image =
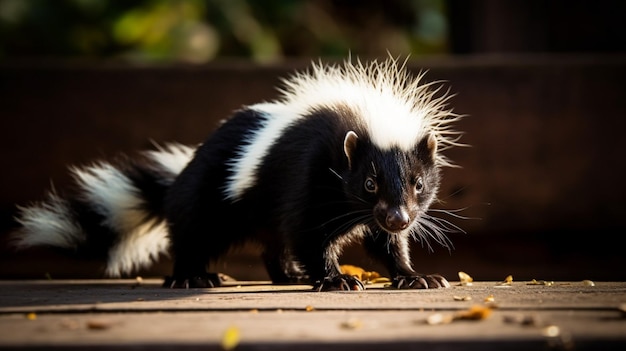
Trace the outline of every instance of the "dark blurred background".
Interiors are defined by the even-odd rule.
[[[445,170],[439,208],[458,210],[467,220],[440,215],[467,231],[448,235],[456,247],[451,252],[434,244],[432,252],[416,244],[413,258],[419,271],[439,272],[454,280],[458,271],[466,271],[477,279],[501,280],[510,273],[515,279],[576,280],[626,280],[626,256],[620,238],[626,233],[624,171],[626,116],[626,1],[537,0],[519,1],[479,0],[399,0],[377,1],[337,0],[292,0],[276,1],[232,0],[194,1],[0,0],[0,157],[3,166],[0,181],[0,278],[41,278],[102,277],[102,261],[75,258],[44,248],[16,253],[9,249],[6,238],[14,226],[15,207],[40,200],[53,183],[57,189],[68,184],[67,167],[150,147],[152,141],[202,142],[219,121],[241,106],[275,98],[280,79],[297,69],[305,69],[312,60],[336,61],[351,56],[366,59],[409,56],[408,67],[416,72],[428,69],[427,80],[444,80],[456,96],[450,101],[456,112],[469,116],[457,125],[470,147],[451,150],[446,154],[463,168]],[[241,279],[266,279],[256,248],[252,246],[240,249],[214,267]],[[355,245],[347,250],[342,262],[380,270]],[[139,275],[158,276],[169,273],[169,263],[167,259]]]

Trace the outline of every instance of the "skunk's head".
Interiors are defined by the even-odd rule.
[[[373,220],[369,224],[373,232],[380,232],[379,228],[390,234],[397,234],[415,231],[419,219],[427,210],[436,197],[440,179],[439,168],[436,163],[437,142],[433,134],[427,134],[419,138],[413,147],[408,148],[393,147],[386,149],[382,149],[374,144],[366,137],[359,137],[355,132],[351,131],[346,134],[344,141],[344,152],[348,166],[348,173],[345,178],[346,191],[359,207],[363,206],[370,210]]]
[[[363,216],[354,219],[354,224],[368,224],[372,233],[388,233],[390,238],[409,234],[420,241],[428,243],[429,236],[445,246],[449,244],[444,232],[448,231],[447,223],[426,213],[436,196],[440,179],[439,168],[453,165],[442,151],[458,145],[461,134],[453,129],[453,124],[463,116],[454,113],[448,105],[451,95],[437,82],[423,82],[424,72],[414,76],[405,68],[405,62],[390,58],[384,61],[356,62],[346,61],[341,65],[314,64],[310,71],[299,73],[284,81],[281,103],[295,113],[286,114],[297,119],[312,115],[311,110],[325,109],[335,111],[345,123],[335,137],[344,138],[345,169],[341,172],[331,170],[342,179],[348,199],[355,206],[349,216]]]
[[[310,71],[299,73],[284,81],[284,86],[281,90],[283,97],[281,103],[290,108],[291,116],[296,119],[309,115],[311,110],[326,108],[346,115],[347,119],[356,119],[355,124],[351,126],[362,138],[367,136],[372,143],[385,150],[395,147],[405,151],[413,148],[427,134],[433,138],[438,149],[433,151],[434,163],[438,166],[454,166],[441,151],[454,146],[460,146],[459,140],[462,133],[455,131],[452,125],[463,116],[454,113],[448,106],[448,101],[453,95],[449,94],[439,82],[423,82],[424,72],[414,76],[405,68],[406,61],[402,63],[396,59],[390,58],[384,61],[356,62],[345,61],[343,65],[313,65]]]

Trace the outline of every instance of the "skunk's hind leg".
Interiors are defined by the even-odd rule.
[[[273,284],[301,284],[309,282],[309,277],[304,273],[299,264],[291,254],[281,245],[274,243],[272,245],[268,245],[261,255],[264,262],[267,272]]]
[[[195,288],[207,288],[216,287],[221,285],[221,280],[218,274],[205,272],[202,276],[195,276],[191,278],[178,279],[173,276],[166,276],[164,280],[163,287],[168,288],[180,288],[184,289]]]
[[[170,225],[172,252],[174,260],[173,273],[171,277],[166,277],[163,286],[167,288],[207,288],[221,286],[222,282],[217,273],[207,273],[207,265],[210,261],[214,261],[224,252],[223,243],[210,241],[216,237],[211,237],[211,230],[200,224],[191,221],[181,225]],[[187,228],[195,228],[191,231]]]
[[[207,273],[206,268],[207,260],[202,256],[192,251],[190,252],[183,252],[175,253],[174,262],[174,271],[172,276],[166,276],[163,285],[164,288],[179,289],[202,288],[214,288],[222,285],[222,281],[217,273]]]

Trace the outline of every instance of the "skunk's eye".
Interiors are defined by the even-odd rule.
[[[377,185],[375,181],[372,177],[368,177],[365,181],[364,186],[367,192],[375,193],[377,190]]]
[[[420,194],[422,193],[424,189],[424,185],[422,177],[418,177],[415,181],[415,188],[417,193]]]

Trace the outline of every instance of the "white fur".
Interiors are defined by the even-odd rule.
[[[141,196],[140,192],[123,172],[109,163],[102,162],[86,167],[75,167],[71,169],[82,197],[93,206],[96,211],[105,218],[102,224],[117,232],[119,236],[110,251],[105,273],[110,276],[118,276],[149,265],[163,254],[167,254],[170,243],[165,222],[149,218],[150,214],[141,209],[145,201]],[[22,226],[19,234],[14,237],[16,247],[23,247],[45,245],[74,249],[79,247],[86,239],[81,227],[75,220],[72,211],[66,201],[52,191],[44,202],[27,207],[20,208],[20,214],[17,220]],[[160,168],[171,175],[165,182],[171,183],[193,156],[195,149],[179,144],[169,144],[154,151],[145,152],[147,156]]]
[[[138,208],[144,201],[139,195],[139,190],[135,188],[127,177],[116,169],[103,165],[93,167],[87,172],[80,173],[79,178],[88,184],[91,190],[85,192],[95,199],[101,198],[104,204],[109,204],[107,212],[111,215],[111,225],[119,230],[120,236],[115,244],[110,250],[105,275],[117,277],[150,265],[162,255],[167,255],[170,244],[166,222],[153,219],[145,221],[149,215]],[[196,148],[191,147],[176,143],[170,143],[163,146],[156,145],[157,150],[152,150],[144,153],[162,170],[169,173],[169,177],[162,179],[166,184],[171,184],[193,157]],[[114,192],[100,193],[98,189],[110,188],[114,189]]]
[[[76,168],[72,170],[78,184],[82,189],[83,196],[88,200],[105,219],[103,223],[120,234],[118,240],[110,251],[106,274],[113,276],[118,276],[149,264],[161,254],[165,254],[169,246],[165,224],[152,220],[146,221],[150,215],[141,209],[144,200],[140,195],[140,191],[135,187],[127,176],[115,167],[107,163],[100,163],[84,168]]]
[[[345,106],[351,109],[365,124],[372,140],[378,147],[384,150],[395,146],[408,150],[414,147],[429,129],[425,122],[426,111],[422,109],[414,109],[414,101],[411,97],[407,97],[398,83],[411,83],[406,72],[397,67],[394,61],[387,61],[381,64],[373,63],[365,67],[359,63],[353,65],[347,62],[342,67],[332,66],[314,66],[310,74],[300,74],[285,82],[287,88],[283,91],[284,97],[284,103],[290,105],[294,111],[305,111],[312,106],[324,106],[332,108],[336,106]],[[414,83],[414,88],[419,86]]]
[[[97,211],[106,218],[104,224],[121,233],[127,232],[131,231],[138,226],[146,219],[147,214],[140,208],[144,201],[140,195],[140,191],[133,185],[131,180],[121,171],[110,164],[104,162],[84,168],[72,168],[72,172],[76,178],[77,184],[81,187],[83,196],[90,204],[94,205]]]
[[[235,201],[250,187],[254,185],[256,181],[256,172],[258,168],[267,154],[270,148],[283,133],[286,128],[297,120],[303,114],[296,113],[288,106],[282,104],[272,103],[264,103],[248,107],[260,113],[266,118],[262,127],[256,130],[250,132],[250,135],[245,136],[246,143],[238,152],[238,157],[228,164],[231,169],[232,175],[227,181],[225,191],[225,197],[230,200]]]
[[[381,150],[397,147],[410,151],[427,133],[433,133],[439,145],[445,148],[456,145],[461,133],[451,130],[451,124],[461,117],[447,108],[447,102],[451,96],[441,92],[441,86],[433,88],[436,83],[422,83],[423,73],[413,77],[406,69],[405,64],[391,58],[382,62],[374,61],[364,64],[358,60],[354,64],[346,60],[342,66],[317,64],[313,66],[310,72],[297,74],[293,77],[284,81],[283,103],[290,105],[293,110],[301,112],[316,106],[324,106],[331,107],[341,105],[349,107],[360,117],[367,127],[371,139]],[[441,154],[437,154],[437,162],[444,167],[452,165]]]
[[[19,235],[15,236],[15,245],[20,248],[43,245],[72,249],[78,247],[85,239],[80,227],[73,219],[67,203],[52,190],[47,196],[46,201],[27,207],[19,207],[20,215],[16,220],[22,225]]]
[[[151,220],[137,227],[130,232],[122,233],[118,241],[110,250],[105,274],[114,277],[118,277],[125,273],[129,273],[144,267],[148,267],[162,255],[167,255],[170,242],[167,236],[167,227],[164,221]]]
[[[156,145],[157,150],[151,150],[146,152],[146,155],[162,169],[170,174],[171,178],[167,179],[171,184],[177,175],[181,173],[184,168],[189,162],[193,158],[196,148],[176,143],[169,143],[163,146]]]
[[[346,62],[341,66],[313,65],[311,71],[297,74],[283,82],[282,99],[275,102],[255,105],[249,107],[264,114],[267,120],[263,126],[246,137],[247,144],[238,152],[238,157],[228,165],[234,174],[228,181],[225,190],[225,197],[235,201],[256,182],[256,172],[270,148],[282,134],[287,127],[308,115],[313,108],[324,107],[332,109],[349,108],[357,116],[366,128],[373,143],[383,150],[398,147],[403,150],[412,150],[421,139],[431,132],[435,136],[440,150],[456,145],[460,134],[451,129],[451,123],[461,118],[446,107],[449,96],[444,93],[438,96],[441,88],[432,89],[433,83],[422,84],[423,73],[413,78],[407,71],[404,65],[391,58],[382,62],[374,61],[367,64]],[[435,161],[442,166],[453,166],[444,156],[437,152]]]

